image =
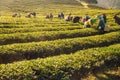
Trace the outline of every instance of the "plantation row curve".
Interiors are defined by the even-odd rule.
[[[73,38],[80,37],[91,36],[100,34],[102,33],[98,30],[91,28],[89,29],[83,29],[79,30],[81,29],[73,30],[58,31],[52,31],[48,32],[44,31],[40,32],[36,32],[22,33],[7,34],[0,34],[0,45],[10,44],[17,43],[23,43],[32,42],[36,42],[50,40],[62,39],[67,38]],[[116,26],[114,26],[114,28],[113,26],[109,32],[119,31],[120,29],[120,27]]]
[[[85,76],[83,75],[88,75],[88,73],[91,73],[97,70],[101,67],[103,69],[107,67],[109,68],[111,66],[120,66],[120,61],[119,63],[120,57],[120,44],[116,44],[108,47],[99,48],[95,48],[86,50],[79,51],[73,54],[67,55],[61,55],[59,56],[42,59],[38,59],[34,60],[17,62],[11,64],[3,65],[5,64],[0,65],[0,79],[4,79],[6,80],[11,79],[15,79],[19,80],[23,79],[32,80],[63,80],[71,80],[75,79],[78,80]],[[75,75],[78,75],[78,77],[75,77]]]
[[[113,32],[102,35],[99,35],[87,37],[80,38],[68,39],[56,40],[52,41],[36,42],[30,43],[16,44],[1,46],[0,47],[0,63],[6,63],[15,61],[19,60],[28,59],[34,59],[40,57],[44,57],[42,58],[49,56],[58,55],[62,53],[67,53],[76,52],[74,51],[85,49],[94,47],[98,47],[107,46],[115,43],[119,43],[120,41],[120,31],[116,32]]]

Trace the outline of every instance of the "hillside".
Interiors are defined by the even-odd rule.
[[[79,0],[82,1],[89,3],[91,3],[94,4],[92,3],[96,4],[97,2],[97,0]]]
[[[41,9],[48,8],[53,8],[53,6],[57,8],[57,5],[58,6],[60,6],[64,8],[65,7],[70,5],[73,6],[80,6],[78,7],[82,6],[81,7],[85,5],[81,5],[81,3],[79,2],[83,1],[81,2],[86,2],[88,4],[92,3],[96,3],[96,0],[1,0],[0,3],[0,10],[2,11],[6,11],[19,12],[17,11],[22,12],[28,12],[32,10],[35,11],[33,10],[40,11]],[[58,8],[61,8],[59,7]]]
[[[113,18],[116,13],[119,13],[119,10],[105,9],[100,8],[90,3],[95,0],[1,0],[0,5],[0,80],[120,80],[120,25],[117,24]],[[79,20],[76,24],[73,20],[69,21],[66,21],[65,18],[58,18],[58,14],[62,12],[63,12],[65,17],[66,16],[71,13],[71,17],[77,16],[84,17],[87,13],[90,18],[95,18],[96,22],[88,28],[83,27],[84,23],[83,19]],[[107,20],[107,25],[109,25],[110,30],[106,31],[100,30],[102,29],[97,27],[100,20],[95,17],[106,12]],[[27,14],[34,11],[37,13],[36,16],[31,15],[28,17],[26,17]],[[50,13],[54,14],[52,19],[46,18],[46,15],[49,15]],[[20,13],[21,16],[11,16],[15,13]],[[91,3],[96,3],[95,1]]]
[[[98,1],[98,5],[102,7],[112,9],[110,8],[116,9],[120,9],[120,5],[118,4],[120,4],[120,0],[96,0]]]
[[[15,11],[19,12],[17,11],[24,12],[28,12],[32,10],[35,10],[40,11],[40,9],[47,8],[52,8],[52,6],[57,7],[58,5],[62,7],[62,6],[67,5],[78,6],[76,5],[80,6],[84,6],[79,2],[83,1],[81,2],[87,2],[85,3],[92,5],[90,4],[95,4],[98,3],[98,6],[105,8],[120,8],[119,4],[120,2],[119,0],[50,0],[51,1],[47,0],[1,0],[0,3],[0,10],[3,11],[8,11],[17,12]],[[98,7],[94,5],[94,9],[96,7],[97,9]],[[93,9],[93,5],[92,6]]]
[[[0,10],[4,10],[15,11],[22,11],[26,9],[26,10],[40,8],[50,8],[50,6],[55,5],[79,5],[81,4],[74,0],[1,0],[0,5]]]

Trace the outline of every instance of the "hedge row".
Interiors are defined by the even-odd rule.
[[[20,44],[16,44],[0,46],[0,63],[6,63],[20,60],[27,59],[32,59],[40,57],[45,57],[49,56],[58,55],[62,53],[68,53],[75,52],[75,51],[84,49],[94,47],[99,47],[106,46],[111,44],[120,42],[120,32],[114,32],[110,33],[102,35],[93,36],[81,38],[67,39],[51,41],[37,42],[28,43]]]
[[[20,25],[16,24],[17,25],[13,24],[4,24],[0,25],[0,28],[24,28],[25,27],[29,28],[33,27],[31,28],[36,27],[59,27],[63,26],[66,27],[71,26],[75,26],[77,25],[65,24],[60,25],[62,24],[55,24],[57,23],[51,24],[53,23],[49,24],[48,23],[44,24],[40,24],[30,23],[28,24],[18,24]]]
[[[56,21],[49,22],[51,21],[48,22],[44,21],[33,21],[31,20],[30,22],[26,23],[9,23],[11,22],[0,23],[0,28],[22,28],[27,27],[28,28],[33,27],[31,28],[36,27],[58,27],[65,26],[63,27],[72,26],[80,26],[80,24],[78,23],[67,23],[64,21],[60,22]]]
[[[78,26],[70,27],[72,26],[69,26],[65,27],[36,27],[32,28],[34,27],[30,28],[25,28],[27,27],[21,28],[0,28],[0,34],[7,34],[16,33],[20,33],[33,32],[46,31],[62,31],[69,30],[82,29],[82,27]]]
[[[89,73],[91,72],[91,73],[98,69],[98,68],[102,67],[102,69],[106,67],[111,67],[109,66],[114,65],[115,66],[120,65],[119,59],[120,61],[120,44],[115,44],[117,45],[110,46],[110,47],[96,48],[86,50],[82,50],[77,52],[74,54],[67,55],[63,55],[52,57],[47,58],[43,59],[39,59],[27,61],[23,61],[10,64],[4,64],[0,65],[0,79],[3,80],[80,80],[80,78],[85,76]]]
[[[22,43],[31,42],[36,41],[34,42],[49,40],[53,40],[60,39],[69,38],[82,37],[94,35],[101,33],[99,31],[92,28],[88,29],[75,30],[59,31],[45,32],[38,32],[26,33],[22,33],[8,34],[1,34],[0,37],[0,45],[10,44],[15,43]],[[114,31],[120,30],[120,27],[115,27],[111,29],[111,32]]]

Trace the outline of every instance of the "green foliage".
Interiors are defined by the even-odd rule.
[[[120,42],[120,32],[118,31],[119,32],[114,32],[102,35],[99,35],[87,37],[81,38],[67,39],[51,41],[41,42],[36,42],[20,44],[14,44],[10,45],[0,46],[0,63],[4,63],[9,62],[20,60],[27,59],[31,59],[40,57],[44,57],[56,55],[63,53],[69,53],[73,52],[77,50],[89,48],[93,47],[110,45],[111,44]],[[6,58],[8,59],[5,59]]]
[[[98,70],[98,68],[102,67],[102,69],[111,65],[115,65],[115,66],[119,65],[120,55],[120,44],[107,47],[102,46],[107,46],[116,43],[120,43],[120,26],[115,23],[114,22],[113,15],[119,12],[119,10],[101,10],[101,8],[96,8],[96,6],[92,5],[88,5],[89,9],[86,9],[82,6],[77,1],[73,0],[37,0],[1,0],[0,5],[0,44],[5,44],[0,46],[0,80],[80,80],[81,77],[85,76],[90,72],[94,72],[94,70]],[[107,17],[107,24],[110,25],[110,29],[111,29],[109,33],[102,34],[100,33],[99,35],[99,31],[95,29],[98,24],[98,20],[92,27],[92,28],[87,29],[83,29],[83,24],[82,22],[78,23],[67,22],[61,19],[57,19],[57,15],[61,12],[62,12],[66,15],[70,14],[68,13],[72,13],[72,16],[83,16],[87,13],[91,18],[95,18],[98,14],[106,13]],[[26,13],[30,12],[34,12],[33,11],[37,12],[37,16],[36,18],[30,17],[32,18],[25,18]],[[45,15],[50,14],[48,13],[53,13],[54,17],[54,19],[53,20],[45,19]],[[19,13],[23,16],[20,18],[13,18],[10,16],[14,13],[12,12]],[[95,48],[96,47],[102,47],[104,48]],[[92,48],[94,47],[94,49],[89,49],[88,48]],[[14,62],[16,61],[22,61],[20,62]],[[1,10],[2,8],[3,12]],[[87,49],[89,50],[83,50]],[[47,41],[50,40],[52,41]],[[12,43],[14,44],[9,44]],[[77,51],[80,50],[82,51]],[[64,55],[67,54],[69,55]],[[52,57],[47,57],[50,56]],[[33,59],[35,60],[30,60]],[[14,63],[9,63],[12,62]],[[9,64],[4,64],[7,63]]]
[[[60,39],[69,38],[82,37],[94,35],[100,34],[100,33],[99,31],[92,28],[88,29],[74,30],[69,31],[71,30],[61,31],[52,31],[48,32],[44,31],[40,32],[36,32],[22,33],[7,34],[1,34],[0,37],[0,45],[2,45],[14,43],[22,43],[29,42],[38,41],[53,40]],[[120,30],[120,27],[116,26],[114,27],[112,27],[111,31],[116,31]],[[33,31],[37,29],[32,29]],[[49,28],[48,30],[50,30]],[[13,31],[15,31],[14,29]]]
[[[86,50],[79,51],[73,54],[67,55],[61,55],[59,56],[42,59],[39,59],[27,61],[16,62],[11,64],[3,65],[5,64],[0,65],[0,79],[5,80],[23,80],[71,80],[75,79],[77,80],[74,75],[76,74],[80,77],[84,77],[82,76],[86,75],[91,72],[95,72],[93,71],[97,69],[95,68],[102,67],[103,69],[103,66],[108,67],[111,65],[116,65],[116,63],[119,62],[120,58],[120,44],[116,44],[109,47],[97,48],[90,49]],[[117,64],[118,65],[119,63]],[[110,65],[107,65],[108,64]]]
[[[29,28],[25,27],[26,28],[0,28],[0,34],[6,34],[17,33],[21,33],[32,32],[36,32],[49,31],[59,31],[72,30],[82,29],[82,28],[78,26],[70,27],[72,26],[68,26],[64,27],[36,27],[32,28],[34,27]]]

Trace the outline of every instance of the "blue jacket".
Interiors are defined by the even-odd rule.
[[[98,27],[102,27],[100,28],[104,29],[105,25],[104,19],[101,18],[99,21]]]

